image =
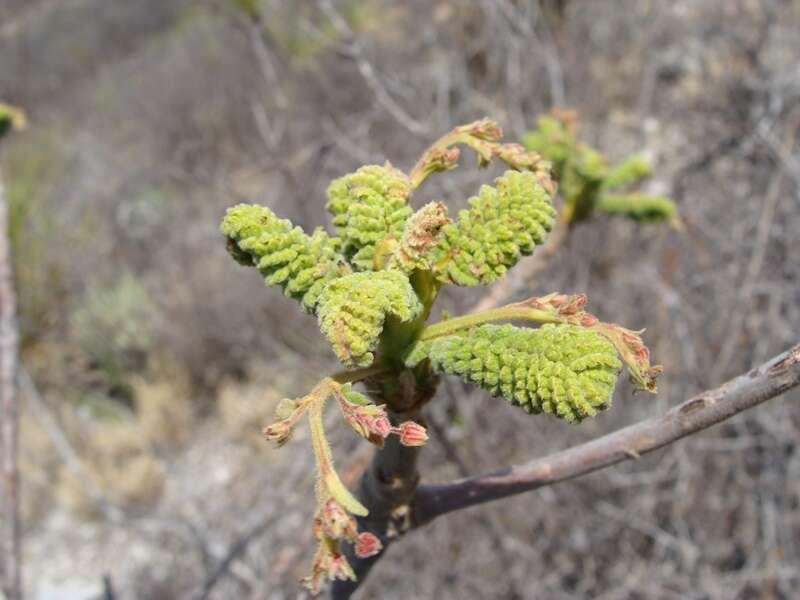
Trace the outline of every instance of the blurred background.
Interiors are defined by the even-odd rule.
[[[645,190],[674,197],[686,225],[683,231],[598,217],[576,229],[545,271],[519,296],[586,292],[599,318],[643,329],[656,362],[665,365],[658,396],[635,395],[621,382],[614,409],[576,428],[546,417],[530,418],[503,402],[447,381],[429,411],[435,430],[420,465],[425,481],[442,481],[556,451],[657,413],[761,362],[797,342],[800,323],[800,3],[795,0],[474,0],[337,0],[4,0],[0,5],[0,99],[25,108],[30,126],[3,142],[0,164],[10,206],[22,336],[22,486],[27,587],[32,598],[90,599],[111,587],[117,598],[297,598],[312,555],[313,461],[304,427],[281,452],[266,445],[259,433],[280,398],[299,396],[336,363],[311,316],[228,257],[217,226],[226,207],[244,201],[263,203],[307,229],[328,223],[324,191],[331,178],[385,159],[408,170],[427,145],[456,125],[489,116],[502,123],[508,141],[519,140],[541,115],[558,106],[579,111],[582,138],[615,159],[640,150],[656,164]],[[800,398],[796,391],[638,462],[443,518],[392,546],[359,594],[363,598],[792,598],[800,585]],[[467,154],[458,171],[431,179],[415,197],[415,206],[439,197],[455,208],[497,173],[476,170]],[[331,411],[329,423],[338,465],[352,483],[371,452]],[[456,315],[477,302],[484,289],[448,290],[440,304]]]

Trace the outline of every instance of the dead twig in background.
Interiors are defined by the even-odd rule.
[[[752,302],[753,289],[764,261],[767,247],[777,207],[782,196],[780,192],[785,178],[781,175],[773,179],[765,199],[757,226],[755,243],[735,302],[731,314],[746,314]],[[715,363],[710,372],[710,382],[716,382],[722,378],[741,341],[740,335],[746,319],[734,319],[731,324],[730,330],[722,345]]]
[[[371,62],[366,59],[361,42],[342,16],[338,13],[329,0],[320,2],[320,7],[340,34],[350,40],[347,51],[356,64],[358,70],[364,81],[375,96],[377,102],[400,124],[413,134],[422,137],[428,135],[429,131],[428,127],[423,123],[409,115],[407,111],[395,101],[380,80],[376,71]]]
[[[19,415],[15,390],[18,349],[18,336],[15,294],[11,250],[9,235],[9,214],[3,187],[0,179],[0,394],[2,410],[2,439],[4,498],[2,511],[4,524],[3,537],[3,591],[8,600],[21,600],[23,596],[22,585],[22,571],[21,534],[19,517],[18,460],[18,437]]]
[[[67,468],[80,484],[84,492],[100,509],[105,517],[112,523],[120,524],[123,519],[123,512],[111,503],[87,473],[86,469],[64,433],[48,409],[45,402],[41,397],[31,377],[25,368],[21,367],[19,371],[19,383],[33,415],[45,432]]]
[[[205,580],[202,590],[198,596],[198,600],[206,600],[210,595],[216,585],[225,575],[235,560],[245,552],[251,543],[271,527],[274,522],[279,518],[275,515],[271,514],[258,523],[245,534],[236,540],[230,547],[228,551],[210,575]]]

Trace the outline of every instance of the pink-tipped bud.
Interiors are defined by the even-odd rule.
[[[583,293],[567,297],[568,302],[564,306],[560,308],[559,313],[563,315],[574,315],[578,313],[586,306],[587,298]]]
[[[452,147],[443,150],[442,153],[443,161],[447,164],[455,164],[458,160],[460,156],[460,151],[457,147]]]
[[[368,532],[363,532],[358,535],[354,546],[354,550],[357,557],[364,558],[373,556],[379,553],[382,549],[382,544],[379,538]]]
[[[279,419],[263,429],[263,434],[267,440],[274,442],[279,446],[283,445],[289,438],[293,429],[293,425],[289,419]]]
[[[586,314],[581,315],[579,321],[580,325],[585,327],[589,327],[594,325],[598,323],[598,319],[593,315],[588,313],[584,313]]]
[[[495,122],[487,118],[485,118],[463,127],[463,130],[472,134],[481,139],[489,141],[496,141],[503,137],[502,131],[499,125]]]
[[[404,421],[399,427],[395,428],[395,433],[399,434],[401,444],[408,446],[423,446],[428,439],[427,430],[421,425],[413,421]]]

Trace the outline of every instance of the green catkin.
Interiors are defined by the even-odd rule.
[[[633,156],[625,160],[610,170],[604,179],[603,183],[604,189],[614,189],[624,187],[637,182],[651,174],[651,165],[649,161],[639,156]]]
[[[368,366],[372,363],[386,317],[392,315],[402,322],[408,322],[419,316],[423,308],[405,274],[399,271],[381,271],[377,272],[354,273],[337,279],[326,286],[319,301],[317,314],[320,328],[331,344],[339,360],[347,366]]]
[[[510,325],[480,325],[463,334],[447,336],[418,343],[407,358],[407,365],[413,366],[427,357],[434,370],[458,376],[467,382],[477,385],[498,397],[502,397],[529,413],[548,413],[573,424],[610,406],[617,375],[621,365],[613,345],[597,333],[578,326],[563,324],[547,324],[537,329],[520,328]]]
[[[673,201],[664,197],[649,196],[637,193],[612,193],[617,190],[631,186],[649,175],[651,171],[650,162],[640,156],[628,157],[613,167],[602,154],[577,139],[572,128],[568,124],[550,116],[544,116],[537,120],[537,129],[527,134],[522,140],[526,148],[539,153],[552,162],[554,174],[559,183],[559,191],[564,200],[564,216],[571,225],[587,219],[596,211],[622,216],[641,222],[652,223],[669,221],[674,223],[677,218],[677,209]]]
[[[458,220],[454,223],[444,225],[428,259],[438,281],[464,286],[471,286],[491,283],[500,277],[523,256],[531,254],[537,244],[541,244],[553,226],[555,214],[549,193],[543,188],[534,174],[530,172],[507,171],[504,175],[495,180],[496,187],[482,186],[478,196],[469,200],[470,209],[460,211]]]
[[[375,265],[376,248],[383,242],[398,241],[402,235],[406,221],[413,211],[407,204],[411,191],[411,183],[406,175],[390,166],[369,165],[333,181],[327,189],[328,202],[327,207],[333,218],[333,222],[343,242],[343,251],[356,270],[377,270],[381,265]]]
[[[537,129],[526,134],[523,138],[523,145],[529,150],[535,151],[545,157],[552,165],[553,176],[560,181],[563,176],[566,162],[575,154],[576,140],[564,125],[554,117],[544,116],[537,119]]]
[[[286,295],[299,300],[306,312],[314,312],[321,293],[328,283],[351,271],[344,258],[337,251],[338,240],[332,238],[319,227],[310,237],[298,227],[293,227],[290,221],[278,218],[269,208],[256,205],[241,204],[228,209],[221,225],[221,230],[228,240],[228,249],[233,258],[243,265],[257,267],[269,285],[280,285]]]
[[[666,221],[674,218],[677,212],[674,203],[665,197],[636,194],[605,194],[600,197],[598,203],[598,209],[610,214],[622,215],[636,221],[650,223]]]

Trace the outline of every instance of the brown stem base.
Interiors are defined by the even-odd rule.
[[[397,436],[388,437],[384,447],[376,451],[369,467],[363,474],[357,495],[359,499],[369,510],[369,516],[358,518],[358,530],[372,533],[380,539],[383,545],[381,552],[371,557],[361,558],[356,556],[351,545],[343,549],[358,580],[337,580],[332,584],[331,597],[336,600],[347,600],[363,582],[373,566],[382,556],[391,542],[399,538],[411,527],[410,506],[419,482],[417,463],[421,448],[401,445]],[[394,425],[410,419],[425,425],[419,408],[405,413],[388,413]]]

